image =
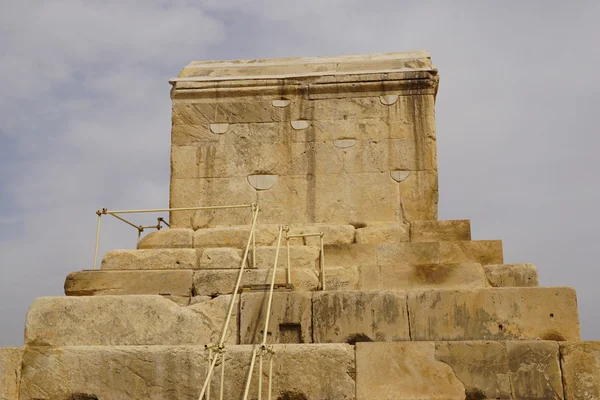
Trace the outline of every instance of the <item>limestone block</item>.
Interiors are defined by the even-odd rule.
[[[21,365],[24,349],[20,348],[0,348],[0,399],[5,400],[19,400],[19,386],[20,382],[22,365]]]
[[[325,267],[325,290],[355,290],[360,288],[361,278],[360,269],[363,267],[350,266],[352,267]],[[320,280],[320,271],[316,271],[316,275]],[[321,289],[320,284],[317,288]]]
[[[390,243],[408,242],[410,233],[409,226],[401,223],[391,223],[385,224],[381,224],[369,225],[368,226],[356,229],[355,239],[357,244],[367,244]]]
[[[152,249],[175,248],[192,248],[193,240],[193,230],[189,229],[179,228],[180,229],[162,229],[161,230],[152,232],[145,236],[138,242],[137,247],[139,249]]]
[[[200,248],[227,247],[245,249],[250,235],[250,225],[245,226],[228,226],[199,229],[194,232],[194,248]],[[255,228],[256,241],[256,245],[271,245],[277,238],[278,228],[273,225],[260,225]]]
[[[505,344],[501,342],[435,342],[435,359],[445,363],[451,367],[456,377],[464,386],[467,399],[511,399],[511,387],[510,376]],[[524,397],[514,397],[520,399]]]
[[[348,225],[312,224],[314,225],[291,226],[289,233],[291,235],[299,234],[316,233],[323,232],[323,245],[348,245],[354,243],[355,231],[354,225]],[[302,238],[290,239],[290,244],[302,244],[310,246],[320,246],[320,237],[311,236]]]
[[[202,252],[199,258],[199,269],[240,269],[242,258],[242,250],[234,248],[221,247],[219,248],[205,248]]]
[[[591,342],[560,343],[560,357],[563,376],[564,391],[566,400],[590,400],[600,398],[600,341],[589,341]]]
[[[420,399],[459,400],[465,400],[465,389],[450,366],[435,358],[435,342],[396,342],[392,343],[356,343],[356,400],[413,400]]]
[[[294,175],[292,176],[280,176],[279,183],[269,190],[265,191],[260,191],[256,193],[257,203],[261,206],[260,221],[271,224],[315,223],[315,209],[314,204],[315,192],[314,188],[315,184],[315,177],[312,175]],[[326,223],[339,223],[339,221],[327,220]]]
[[[318,266],[318,262],[320,255],[320,248],[315,246],[289,246],[290,256],[291,269],[306,268],[315,268]],[[272,268],[275,260],[276,250],[277,250],[276,246],[257,246],[256,251],[256,268],[263,269]],[[278,260],[278,268],[282,269],[287,268],[287,263],[288,257],[287,248],[284,241],[282,239]],[[250,252],[250,265],[254,265],[253,261],[252,252]]]
[[[487,286],[483,269],[480,264],[442,264],[396,265],[382,265],[380,269],[380,274],[381,289],[395,290],[410,289],[433,289],[444,288],[451,289],[466,288],[482,288]]]
[[[31,306],[27,315],[25,333],[25,343],[30,346],[131,345],[205,344],[218,341],[222,327],[218,323],[214,323],[214,316],[197,312],[192,308],[182,307],[159,296],[138,296],[53,297],[44,297],[36,299]],[[236,343],[237,333],[228,336],[228,343]],[[199,308],[203,303],[192,307]]]
[[[533,287],[538,286],[538,277],[537,268],[532,264],[492,264],[484,266],[487,279],[490,285],[494,287]]]
[[[495,288],[464,290],[437,290],[408,292],[408,307],[410,318],[411,334],[412,340],[491,340],[514,339],[526,340],[535,339],[568,341],[579,340],[579,324],[575,291],[569,287],[545,288]]]
[[[357,290],[378,290],[382,289],[380,278],[381,273],[380,271],[380,267],[376,265],[361,265],[356,268],[358,276],[358,283],[356,287]]]
[[[403,218],[408,221],[427,220],[433,220],[437,219],[438,213],[438,179],[437,172],[433,171],[411,171],[407,179],[395,184],[398,186],[400,194],[400,201],[402,205],[403,214]]]
[[[180,306],[185,307],[190,306],[191,296],[182,296],[164,295],[160,295],[165,299],[171,301]]]
[[[204,125],[208,126],[212,123],[220,123],[227,122],[232,124],[237,123],[266,122],[283,121],[287,113],[285,108],[273,107],[270,101],[263,101],[255,99],[250,99],[245,101],[236,100],[228,101],[207,101],[190,103],[174,102],[172,110],[172,118],[173,126],[180,125]]]
[[[276,292],[273,295],[269,324],[267,331],[267,343],[312,343],[313,330],[312,323],[312,293]],[[265,321],[268,305],[269,292],[261,292],[257,293],[242,293],[240,303],[240,344],[252,344],[261,343],[263,339]]]
[[[232,293],[238,276],[239,271],[235,270],[198,270],[194,272],[194,292],[200,296],[212,296]],[[291,272],[292,283],[295,291],[310,291],[315,290],[318,286],[318,278],[317,271],[313,269],[292,269]],[[253,285],[260,285],[271,284],[271,269],[246,269],[243,273],[241,284],[242,286]],[[277,271],[276,280],[276,284],[282,284],[286,282],[286,271],[282,269]]]
[[[107,252],[102,259],[101,270],[154,270],[177,269],[193,269],[197,268],[197,255],[195,249],[155,249],[145,250],[112,250]]]
[[[232,295],[222,295],[202,301],[195,301],[187,308],[202,317],[207,328],[212,332],[218,333],[218,335],[213,337],[212,343],[217,343],[222,333],[230,304],[232,300]],[[226,335],[226,344],[235,344],[239,342],[239,310],[240,298],[236,297]]]
[[[349,245],[326,245],[324,249],[325,258],[326,262],[326,266],[344,266],[373,265],[377,264],[377,246],[370,244],[351,244]]]
[[[64,287],[65,293],[68,296],[126,295],[151,294],[158,295],[191,296],[193,270],[146,270],[142,271],[128,270],[97,270],[95,271],[80,271],[71,273],[67,276]]]
[[[418,242],[425,242],[432,241],[436,242],[447,241],[470,241],[471,237],[470,220],[435,220],[431,221],[413,221],[411,224],[410,236],[411,234],[411,241]]]
[[[171,135],[171,142],[172,146],[193,146],[213,142],[218,142],[222,139],[220,135],[217,135],[210,131],[210,126],[205,124],[199,125],[190,124],[186,125],[176,125],[172,126]]]
[[[78,346],[74,347],[28,347],[24,356],[23,378],[20,389],[21,400],[47,399],[67,399],[76,394],[86,394],[100,399],[123,400],[197,400],[207,372],[207,353],[203,346],[134,346],[120,347],[98,346]],[[349,400],[354,399],[354,346],[334,344],[328,345],[275,345],[277,355],[274,360],[273,399],[282,399]],[[253,346],[228,346],[226,354],[226,381],[224,399],[238,399],[242,397]],[[255,367],[250,393],[252,398],[256,398],[258,373]],[[214,397],[219,389],[218,374],[211,382],[211,392]],[[263,390],[267,387],[266,373],[263,377]],[[220,360],[216,372],[220,372]],[[265,361],[265,372],[269,367]]]
[[[406,302],[406,295],[402,293],[383,291],[374,292],[358,291],[345,292],[326,291],[313,293],[313,316],[314,342],[319,343],[346,343],[353,344],[366,341],[387,341],[410,340]]]
[[[377,262],[379,265],[402,264],[429,264],[439,262],[439,247],[437,243],[421,243],[403,242],[405,243],[383,244],[377,244]]]
[[[454,263],[477,262],[483,265],[492,264],[503,264],[503,259],[502,240],[479,240],[477,241],[466,241],[444,242],[439,242],[440,262],[445,263]]]
[[[506,344],[513,395],[514,399],[563,399],[563,390],[562,375],[559,360],[559,346],[557,342],[551,341],[508,341]]]

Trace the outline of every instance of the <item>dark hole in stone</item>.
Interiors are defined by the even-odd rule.
[[[552,312],[550,315],[550,318],[554,318],[554,314]]]
[[[66,400],[99,400],[98,396],[91,394],[78,393],[74,393]]]
[[[477,388],[467,388],[465,395],[466,394],[465,400],[480,400],[487,399],[487,397],[483,391],[481,389]]]
[[[504,325],[500,324],[498,325],[498,329],[502,331],[503,330],[503,326]]]
[[[279,343],[303,343],[302,336],[301,324],[286,323],[279,325]]]
[[[346,342],[347,343],[353,345],[354,345],[358,342],[373,342],[373,341],[370,337],[363,333],[357,333],[347,337]]]
[[[549,331],[547,331],[541,334],[540,337],[542,340],[561,341],[566,341],[566,338],[558,332],[553,330]]]
[[[308,400],[308,398],[304,393],[296,391],[286,391],[279,394],[281,395],[277,397],[277,400]]]
[[[367,224],[362,222],[351,222],[350,225],[351,225],[356,229],[364,228],[367,227]]]

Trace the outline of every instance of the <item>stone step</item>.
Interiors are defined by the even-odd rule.
[[[268,340],[274,343],[294,331],[296,336],[304,342],[311,342],[320,343],[354,343],[359,341],[438,340],[504,340],[508,339],[531,340],[579,340],[579,325],[575,292],[569,288],[488,288],[467,290],[391,291],[322,291],[311,293],[275,293],[271,313]],[[267,294],[261,293],[242,293],[240,307],[240,343],[255,343],[261,339],[265,315]]]
[[[24,349],[20,348],[0,348],[0,399],[5,400],[18,400],[19,392],[19,386],[21,377],[22,361],[23,353]]]
[[[487,280],[491,287],[530,287],[539,285],[538,278],[538,274],[536,266],[528,263],[522,264],[495,264],[485,265],[484,268]]]
[[[295,344],[274,345],[273,399],[400,400],[431,399],[445,400],[484,399],[544,400],[565,399],[595,399],[600,390],[600,342],[508,341],[475,341],[455,342],[438,341],[434,342],[380,342],[376,343],[299,345]],[[8,374],[4,378],[0,367],[0,378],[8,381],[12,388],[20,388],[20,400],[85,399],[146,400],[197,400],[207,372],[208,352],[203,346],[31,346],[15,350],[24,360],[10,363]],[[242,397],[253,345],[226,346],[225,399],[238,399]],[[210,384],[212,396],[218,396],[220,364],[218,360],[216,374]],[[253,375],[250,398],[257,398],[258,370],[257,366]],[[265,359],[262,387],[267,388],[268,363]],[[21,371],[21,380],[11,372]],[[17,400],[17,396],[4,398]]]
[[[431,221],[415,221],[411,223],[410,230],[410,241],[417,242],[465,241],[471,241],[471,235],[470,220],[433,220]]]

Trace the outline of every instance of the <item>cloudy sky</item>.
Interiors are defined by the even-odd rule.
[[[253,0],[105,0],[101,1],[67,0],[0,0],[0,346],[21,346],[25,313],[36,296],[60,295],[67,272],[91,268],[96,221],[94,211],[99,208],[151,208],[168,206],[170,126],[169,79],[191,60],[310,56],[417,50],[429,50],[442,75],[437,106],[437,126],[440,181],[440,219],[471,219],[474,239],[503,239],[506,262],[532,262],[538,266],[542,285],[567,285],[577,288],[583,338],[600,339],[599,253],[600,195],[597,160],[600,142],[597,125],[600,114],[600,80],[595,70],[600,64],[600,1],[491,1],[309,0],[297,1]],[[135,244],[136,231],[113,220],[104,225],[101,253],[112,248],[132,248]]]

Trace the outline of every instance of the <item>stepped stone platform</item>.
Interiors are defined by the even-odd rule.
[[[273,400],[359,400],[600,399],[600,342],[581,342],[576,292],[570,287],[539,287],[537,266],[529,263],[505,263],[501,240],[472,239],[470,220],[439,220],[436,137],[434,111],[439,76],[427,52],[243,61],[191,62],[172,83],[173,101],[169,227],[142,236],[135,249],[114,249],[103,255],[99,268],[74,271],[65,278],[64,296],[36,298],[27,313],[23,347],[0,349],[0,400],[183,400],[214,399],[239,400],[266,398],[269,386]],[[209,209],[199,207],[234,204],[252,207]]]

